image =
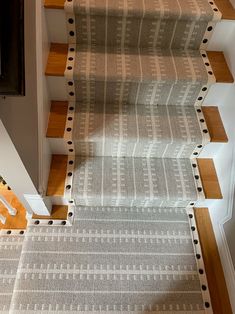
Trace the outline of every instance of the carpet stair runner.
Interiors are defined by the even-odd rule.
[[[201,293],[200,276],[204,284],[206,283],[205,274],[198,273],[188,215],[184,208],[177,208],[91,207],[76,207],[74,224],[71,228],[42,226],[40,227],[30,226],[26,235],[15,291],[12,302],[14,306],[10,313],[137,313],[199,313],[204,313],[204,304]]]
[[[74,224],[67,227],[30,225],[25,237],[19,267],[9,313],[111,313],[115,314],[122,313],[168,313],[193,314],[212,313],[211,303],[198,235],[192,207],[196,201],[206,199],[200,176],[198,161],[193,159],[210,140],[210,136],[203,113],[200,107],[210,87],[216,80],[205,51],[214,27],[221,15],[214,3],[203,0],[198,1],[182,0],[143,1],[137,0],[119,1],[72,0],[64,2],[67,19],[69,48],[65,73],[69,105],[69,113],[65,135],[68,142],[69,156],[59,156],[60,162],[53,171],[62,188],[62,195],[74,205]],[[65,162],[68,167],[60,180],[61,165]],[[56,195],[56,185],[48,195]],[[57,180],[49,178],[49,183]]]
[[[65,10],[68,14],[69,22],[68,28],[69,32],[69,41],[74,43],[101,46],[117,46],[121,45],[135,47],[153,47],[186,49],[198,49],[201,44],[206,44],[216,22],[220,20],[221,15],[214,2],[202,1],[181,0],[174,2],[168,0],[158,1],[126,0],[128,1],[97,1],[93,0],[89,1],[74,0],[65,2]],[[69,17],[70,13],[75,14],[75,21],[73,15]]]
[[[154,48],[141,48],[137,49],[126,47],[112,47],[82,46],[70,45],[67,65],[65,76],[68,80],[68,84],[69,100],[75,100],[89,104],[105,103],[106,104],[112,103],[121,105],[125,104],[132,105],[143,105],[148,104],[153,106],[160,105],[188,105],[201,104],[204,99],[211,84],[216,82],[205,51],[201,52],[194,50],[158,50]]]
[[[198,173],[193,176],[193,170],[197,168],[197,164],[188,159],[158,158],[107,157],[83,158],[76,157],[72,196],[76,204],[95,206],[110,206],[114,205],[119,206],[186,206],[195,201],[205,198]]]
[[[201,109],[190,106],[169,106],[135,105],[131,106],[127,104],[126,105],[110,104],[99,103],[94,105],[81,103],[76,103],[76,111],[74,119],[74,125],[72,138],[75,148],[76,155],[85,156],[141,157],[154,157],[185,158],[189,156],[197,156],[203,146],[210,141],[209,132],[205,133],[207,129],[204,116]]]
[[[9,236],[5,235],[0,237],[0,313],[9,313],[9,310],[11,302],[18,266],[22,251],[22,247],[24,239],[24,237],[19,235]]]

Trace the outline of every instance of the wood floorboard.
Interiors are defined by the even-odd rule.
[[[213,311],[214,314],[232,314],[232,311],[227,288],[224,276],[224,274],[217,245],[211,221],[209,211],[207,208],[195,208],[194,211],[196,223],[200,241],[205,268],[211,300]]]
[[[5,218],[6,216],[6,223],[4,224],[0,223],[0,229],[8,230],[9,229],[13,230],[14,229],[19,230],[17,229],[22,230],[26,229],[27,225],[26,212],[26,210],[22,204],[16,196],[12,190],[9,190],[5,188],[6,187],[1,184],[0,185],[0,193],[6,200],[11,206],[17,210],[17,214],[14,216],[9,215],[8,211],[2,203],[0,201],[0,212]]]

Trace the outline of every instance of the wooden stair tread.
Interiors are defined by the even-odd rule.
[[[202,251],[202,255],[205,267],[205,273],[206,273],[213,311],[214,313],[223,314],[232,314],[232,311],[227,288],[224,276],[224,274],[220,258],[216,241],[208,209],[206,208],[194,208],[194,213]]]
[[[52,155],[51,165],[50,170],[48,182],[47,191],[47,196],[63,196],[64,194],[65,188],[65,184],[67,168],[68,156],[66,155]]]
[[[47,133],[47,138],[63,138],[64,136],[68,106],[68,101],[51,101],[51,109],[48,126]],[[211,138],[211,142],[224,143],[228,142],[228,140],[223,124],[218,108],[214,106],[207,106],[201,108],[205,117],[206,123],[208,127],[209,133]]]
[[[235,20],[235,10],[230,1],[228,0],[214,0],[215,3],[218,8],[222,14],[222,19],[229,20]]]
[[[64,6],[65,0],[44,0],[44,7],[50,9],[64,9]]]
[[[49,176],[47,192],[47,196],[64,196],[66,176],[67,174],[67,169],[68,155],[52,155],[51,167]],[[201,158],[197,159],[198,165],[199,170],[204,191],[206,199],[222,199],[222,195],[216,172],[214,165],[213,159],[207,159]]]
[[[215,76],[217,84],[218,83],[233,83],[234,81],[233,77],[230,71],[225,58],[223,52],[217,51],[207,51],[207,55],[211,66]]]
[[[49,119],[47,131],[47,135],[46,133],[47,138],[63,138],[66,125],[66,121],[68,106],[68,102],[66,101],[52,101],[51,104],[50,114]]]
[[[218,107],[214,106],[203,106],[202,109],[206,122],[210,136],[211,140],[211,142],[224,143],[228,142],[228,138],[220,115]]]
[[[67,58],[68,50],[68,44],[64,44],[52,43],[50,47],[50,50],[47,63],[45,74],[48,76],[64,76],[64,72],[66,67]]]
[[[47,65],[45,73],[48,76],[64,76],[66,66],[68,49],[68,45],[66,44],[52,43],[50,49],[50,53],[49,53]],[[207,54],[213,71],[216,78],[216,82],[221,83],[233,83],[234,81],[233,77],[229,69],[224,56],[223,52],[208,51]]]
[[[229,0],[214,0],[215,3],[221,12],[222,14],[222,19],[233,20],[235,19],[235,10]],[[64,6],[65,0],[44,0],[44,7],[50,9],[59,9],[63,10],[64,8]]]
[[[52,209],[51,214],[50,216],[45,216],[33,214],[32,219],[36,219],[41,220],[41,219],[52,220],[67,220],[68,208],[68,206],[64,205],[53,205]]]
[[[201,179],[203,188],[205,194],[205,198],[208,199],[222,199],[222,195],[217,175],[213,160],[214,159],[198,158],[197,161]]]

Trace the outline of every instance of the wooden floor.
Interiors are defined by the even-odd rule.
[[[194,210],[195,218],[199,235],[200,242],[202,250],[203,259],[205,266],[205,270],[207,278],[210,294],[213,311],[214,314],[232,314],[232,311],[227,288],[225,280],[222,266],[212,225],[208,209],[206,208],[195,208]]]
[[[12,190],[8,190],[4,185],[0,184],[0,193],[7,201],[11,206],[17,209],[17,213],[16,216],[10,216],[8,212],[4,205],[0,202],[0,213],[4,215],[6,218],[6,222],[4,225],[0,223],[0,231],[1,229],[8,230],[14,230],[12,229],[21,230],[25,230],[27,226],[26,211],[26,210],[15,195]]]

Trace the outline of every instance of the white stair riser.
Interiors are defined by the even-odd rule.
[[[52,154],[57,154],[66,155],[70,152],[68,152],[68,147],[66,143],[67,142],[66,139],[60,138],[62,139],[53,138],[49,138],[48,140],[51,148]],[[203,149],[199,156],[199,157],[204,158],[213,158],[220,149],[226,145],[228,144],[226,143],[208,143]]]
[[[52,9],[46,9],[45,11],[46,15],[48,34],[50,42],[61,43],[67,43],[68,39],[67,33],[66,22],[66,16],[64,10]]]
[[[67,155],[68,155],[68,145],[66,144],[66,140],[61,138],[60,139],[56,138],[49,138],[48,140],[51,148],[52,154]]]

